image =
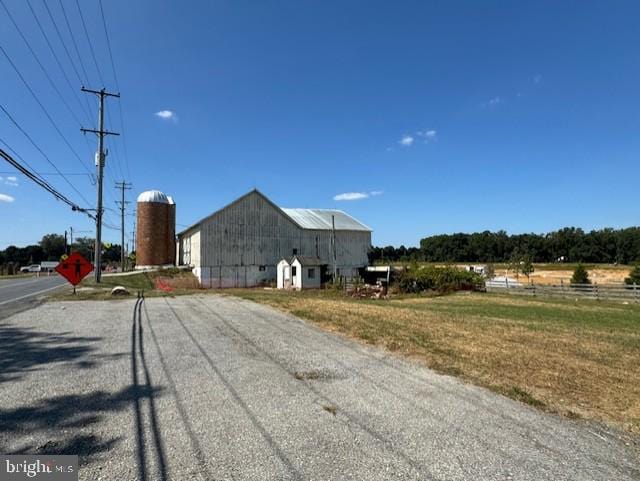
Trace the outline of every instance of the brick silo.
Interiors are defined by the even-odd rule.
[[[144,192],[138,196],[137,203],[136,255],[136,269],[142,269],[152,267],[175,265],[175,205],[172,200],[160,191],[152,190]]]

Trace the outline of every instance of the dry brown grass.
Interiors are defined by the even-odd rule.
[[[530,281],[536,284],[548,285],[564,283],[569,285],[573,273],[573,269],[550,269],[547,268],[534,271],[528,278],[522,274],[518,275],[520,282],[525,282]],[[590,280],[600,284],[619,284],[623,283],[625,278],[629,276],[631,268],[613,268],[600,267],[588,269]],[[495,274],[501,276],[505,275],[513,277],[514,273],[504,268],[495,268]]]
[[[325,328],[421,361],[440,372],[451,374],[544,409],[573,417],[581,417],[609,423],[640,435],[640,309],[635,306],[601,303],[535,300],[479,294],[467,294],[430,298],[412,298],[386,301],[359,301],[330,294],[244,290],[234,294],[268,304],[314,322]]]

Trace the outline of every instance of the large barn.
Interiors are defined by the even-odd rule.
[[[358,274],[358,269],[366,266],[371,245],[371,229],[341,210],[319,209],[289,209],[279,207],[257,190],[253,190],[178,234],[178,264],[190,266],[204,287],[248,287],[275,282],[278,262],[283,259],[291,260],[295,256],[317,257],[325,272],[333,273],[334,253],[337,275],[351,278]],[[335,250],[332,244],[335,235]]]

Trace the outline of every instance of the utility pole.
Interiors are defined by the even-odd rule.
[[[118,201],[115,203],[120,205],[121,215],[121,272],[125,272],[125,247],[124,243],[125,235],[125,212],[126,204],[130,203],[129,201],[125,201],[125,190],[130,190],[132,185],[131,183],[128,183],[123,180],[122,182],[117,182],[115,186],[116,188],[121,190],[121,201]]]
[[[105,97],[120,97],[120,94],[111,93],[107,92],[104,88],[99,91],[88,89],[81,87],[82,92],[96,94],[99,98],[99,126],[98,130],[81,128],[82,133],[90,132],[95,133],[98,137],[98,151],[95,159],[97,170],[97,195],[96,228],[95,253],[94,259],[95,267],[94,271],[96,284],[101,282],[101,260],[102,238],[103,193],[103,179],[105,162],[104,137],[108,135],[120,135],[117,133],[104,130],[104,103]]]
[[[331,242],[333,262],[333,281],[335,285],[337,282],[337,267],[336,244],[335,221],[335,217],[336,216],[332,215],[332,235]]]
[[[135,251],[136,251],[136,221],[134,220],[133,224],[132,239],[133,237],[132,246],[132,252]]]
[[[71,225],[70,230],[70,236],[69,251],[69,255],[71,254],[73,246],[73,228]]]

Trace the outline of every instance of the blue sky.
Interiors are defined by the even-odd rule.
[[[448,2],[300,1],[292,2],[103,0],[122,98],[126,152],[122,139],[109,139],[106,207],[116,209],[113,182],[124,176],[135,185],[128,198],[153,187],[176,198],[179,230],[256,187],[282,207],[338,207],[374,228],[373,244],[416,245],[424,235],[504,229],[510,232],[544,232],[566,226],[593,228],[639,225],[637,203],[640,142],[640,5],[636,2],[566,2],[454,1]],[[63,173],[80,174],[92,168],[95,137],[82,138],[78,125],[54,91],[0,5],[0,42],[85,164],[75,158],[5,58],[0,54],[1,102]],[[0,164],[0,247],[37,242],[43,234],[69,229],[92,231],[92,224],[4,165]],[[86,125],[79,103],[56,64],[25,1],[3,0],[57,87],[85,127],[95,127],[95,99],[90,99],[93,125]],[[116,90],[97,0],[80,2],[107,89]],[[53,172],[51,166],[0,111],[0,136],[39,172]],[[63,0],[91,88],[101,87],[74,0]],[[41,0],[30,1],[74,87],[80,87]],[[68,175],[69,179],[90,203],[96,197],[88,175]],[[73,59],[75,54],[57,1],[48,3]],[[85,204],[58,175],[46,178],[76,202]],[[107,100],[113,130],[121,130],[116,99]],[[107,223],[119,225],[117,212],[107,211]],[[116,242],[120,233],[106,229],[106,240]],[[127,217],[130,232],[134,217]]]

